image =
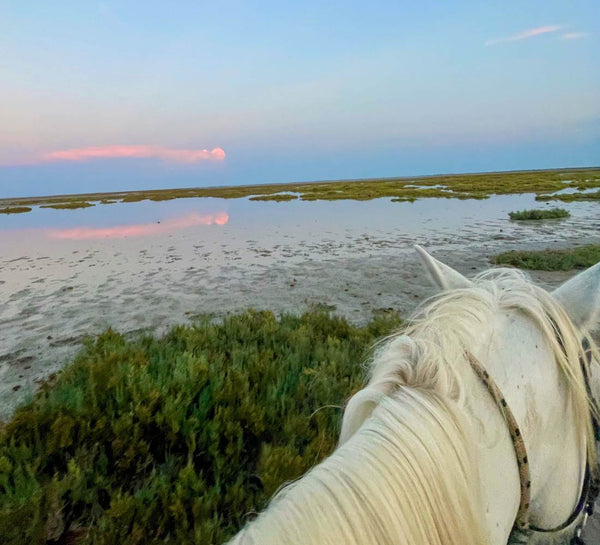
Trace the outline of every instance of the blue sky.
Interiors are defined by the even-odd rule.
[[[0,1],[0,128],[0,197],[149,188],[240,184],[590,165],[600,164],[600,3],[594,1],[416,2],[217,2],[20,2]]]

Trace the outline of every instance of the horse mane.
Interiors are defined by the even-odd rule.
[[[577,329],[560,305],[544,290],[534,285],[523,272],[512,269],[492,269],[476,276],[471,287],[441,293],[425,302],[412,317],[407,327],[381,341],[369,366],[369,384],[349,401],[345,411],[339,445],[335,452],[300,479],[282,489],[272,500],[267,510],[240,532],[231,543],[237,545],[349,545],[409,543],[439,545],[478,545],[489,542],[481,523],[485,517],[481,510],[477,469],[470,452],[472,425],[465,411],[466,390],[460,377],[466,368],[465,350],[473,350],[478,340],[474,333],[480,331],[499,312],[510,310],[524,313],[543,333],[570,388],[577,428],[581,438],[587,440],[589,467],[596,467],[593,432],[589,415],[590,405],[579,361],[584,356],[581,338],[586,332]]]
[[[371,416],[360,429],[330,456],[300,479],[286,486],[274,497],[266,511],[234,538],[230,545],[395,545],[402,543],[440,545],[480,545],[487,542],[480,523],[483,518],[478,500],[477,469],[471,458],[462,415],[435,392],[402,387],[390,396],[381,399]]]
[[[526,315],[542,333],[552,349],[557,363],[570,389],[576,421],[580,432],[587,440],[590,467],[595,467],[596,453],[590,411],[600,418],[596,406],[588,396],[580,362],[586,360],[582,339],[587,338],[593,361],[598,361],[598,349],[589,332],[576,327],[560,304],[545,290],[532,283],[527,274],[516,269],[498,268],[485,271],[476,276],[471,287],[442,292],[424,302],[412,316],[407,327],[381,341],[369,368],[370,379],[367,387],[351,400],[346,409],[340,442],[345,441],[362,423],[377,399],[401,387],[417,387],[435,391],[444,398],[456,401],[460,406],[464,405],[467,393],[461,378],[465,365],[465,350],[474,351],[476,334],[499,313],[506,311],[516,311]]]

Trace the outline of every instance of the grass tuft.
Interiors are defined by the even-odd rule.
[[[556,250],[550,249],[539,251],[511,251],[499,254],[491,259],[491,262],[497,265],[508,265],[523,269],[553,271],[566,271],[576,269],[585,269],[595,264],[600,261],[600,245],[587,245],[570,249],[562,249]]]
[[[270,312],[247,311],[216,324],[204,317],[193,326],[177,326],[163,338],[145,337],[131,342],[110,329],[93,341],[51,382],[46,383],[33,401],[18,410],[10,421],[0,426],[0,535],[4,544],[82,543],[97,544],[222,543],[240,528],[249,513],[261,509],[281,484],[299,476],[334,450],[339,431],[341,408],[346,399],[362,386],[362,364],[375,340],[401,325],[396,313],[377,316],[365,327],[357,327],[323,310],[313,310],[301,316],[285,315],[278,319]]]
[[[514,212],[510,212],[509,216],[511,220],[538,220],[570,217],[570,213],[566,209],[558,208],[553,208],[551,209],[533,209]]]

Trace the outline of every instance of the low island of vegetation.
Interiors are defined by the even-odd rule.
[[[77,209],[86,208],[94,206],[93,203],[77,201],[72,202],[58,203],[53,204],[41,205],[40,208],[64,209]]]
[[[508,213],[511,220],[538,220],[553,219],[566,218],[570,217],[570,213],[566,209],[560,208],[554,208],[550,209],[535,209],[512,212]]]
[[[586,245],[567,249],[550,249],[534,251],[508,251],[495,256],[491,260],[492,263],[498,265],[508,265],[523,269],[553,271],[567,271],[575,269],[585,269],[599,262],[600,260],[600,245]]]
[[[28,206],[8,206],[10,207],[6,207],[0,208],[0,213],[3,214],[14,214],[30,212],[32,208]]]

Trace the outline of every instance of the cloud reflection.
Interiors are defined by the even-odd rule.
[[[228,223],[229,219],[229,215],[225,212],[220,212],[212,214],[201,214],[193,212],[184,216],[172,219],[159,223],[153,223],[115,226],[102,228],[90,227],[82,227],[59,229],[48,229],[47,234],[49,238],[61,240],[83,240],[113,238],[137,237],[160,234],[175,230],[196,226],[205,225],[224,225]]]

